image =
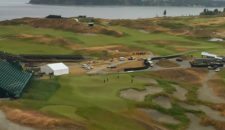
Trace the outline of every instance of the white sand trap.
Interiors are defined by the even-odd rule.
[[[35,130],[35,129],[19,125],[12,122],[6,119],[6,118],[5,114],[1,111],[0,112],[0,130]]]
[[[212,126],[202,126],[200,123],[200,119],[196,116],[192,114],[188,113],[189,114],[186,114],[190,121],[190,125],[188,126],[187,130],[214,130],[216,129]]]
[[[146,87],[146,89],[141,91],[139,91],[135,89],[130,89],[124,90],[120,92],[120,96],[126,99],[137,101],[142,102],[140,101],[144,101],[146,96],[148,95],[152,95],[160,93],[164,90],[163,89],[159,87]]]
[[[186,99],[186,94],[189,92],[187,90],[177,85],[172,85],[176,90],[173,94],[174,97],[182,101],[185,101]]]
[[[157,98],[153,99],[153,102],[159,105],[164,108],[168,109],[172,108],[172,105],[169,98],[164,96],[158,96],[160,97],[155,97]]]
[[[161,123],[171,124],[175,124],[174,125],[181,123],[179,121],[175,119],[171,116],[161,113],[156,110],[150,109],[139,109],[144,112],[148,115],[150,116],[150,118]]]

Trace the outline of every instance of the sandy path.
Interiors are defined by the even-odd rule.
[[[202,86],[203,87],[199,88],[198,93],[198,98],[203,101],[214,103],[225,103],[225,99],[224,99],[220,97],[216,96],[212,88],[208,85],[208,81],[212,79],[216,73],[217,72],[211,71],[210,70],[207,76],[206,76],[202,82]]]
[[[186,99],[186,94],[189,92],[187,90],[177,85],[172,85],[175,89],[176,87],[176,90],[173,94],[174,97],[182,101],[185,101]]]
[[[211,126],[202,126],[200,123],[200,119],[196,116],[192,114],[188,113],[189,114],[186,114],[190,120],[191,121],[189,127],[188,126],[187,130],[215,130],[215,128]]]
[[[184,108],[189,110],[200,111],[204,112],[207,116],[214,120],[225,122],[225,117],[221,115],[222,114],[218,111],[214,110],[207,106],[201,105],[191,105],[183,103],[179,103],[180,106]]]

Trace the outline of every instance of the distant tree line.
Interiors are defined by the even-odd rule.
[[[223,11],[221,11],[217,9],[212,10],[206,9],[202,10],[204,11],[199,14],[202,15],[216,15],[225,14],[225,9],[224,7]]]
[[[225,1],[223,0],[30,0],[30,3],[35,4],[48,4],[67,5],[132,5],[149,6],[213,6],[217,7],[220,6],[225,6]]]

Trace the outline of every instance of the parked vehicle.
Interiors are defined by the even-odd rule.
[[[115,65],[110,65],[106,67],[112,69],[114,68],[117,68],[117,66]]]
[[[178,62],[182,62],[184,60],[181,58],[177,58],[176,61]]]
[[[121,61],[125,61],[127,59],[124,57],[120,57],[119,60]]]
[[[135,60],[135,58],[131,56],[131,57],[128,58],[128,60]]]

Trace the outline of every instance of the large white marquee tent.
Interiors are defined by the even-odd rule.
[[[52,72],[54,76],[58,76],[62,75],[69,74],[69,67],[62,63],[52,63],[54,64],[49,64],[42,66],[41,67],[41,72],[47,74],[51,74]]]

